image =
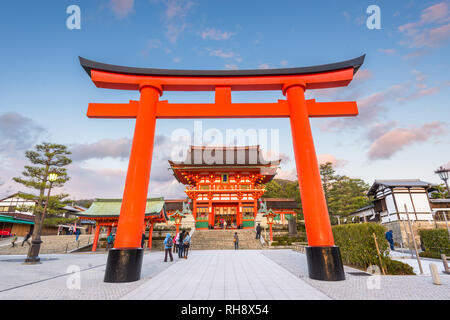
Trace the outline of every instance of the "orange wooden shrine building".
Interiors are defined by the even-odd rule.
[[[113,229],[117,227],[119,222],[120,210],[122,203],[122,199],[95,199],[87,211],[77,213],[76,215],[83,219],[95,221],[95,233],[92,250],[96,252],[100,234],[102,228],[106,228],[107,232],[106,236],[109,236]],[[152,236],[154,225],[157,223],[162,223],[169,220],[166,210],[165,202],[163,198],[153,198],[147,199],[146,203],[144,221],[141,237],[147,228],[149,229],[149,241],[147,246],[151,249],[152,243]]]
[[[259,146],[239,147],[217,147],[191,146],[184,161],[177,162],[169,161],[173,174],[179,182],[187,186],[185,192],[192,201],[192,210],[196,229],[221,229],[226,225],[228,229],[249,229],[255,227],[255,220],[258,209],[258,199],[265,193],[264,185],[272,180],[280,163],[280,160],[270,161],[265,161]]]

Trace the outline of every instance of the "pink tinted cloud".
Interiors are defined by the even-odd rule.
[[[392,156],[406,147],[415,143],[423,142],[428,140],[434,136],[441,134],[445,131],[445,124],[441,122],[431,122],[420,127],[408,129],[404,128],[397,128],[389,131],[384,134],[373,142],[369,151],[369,160],[388,159]]]
[[[164,13],[165,23],[167,29],[165,33],[166,38],[172,43],[176,43],[179,37],[185,30],[188,26],[186,20],[190,10],[194,5],[195,3],[191,1],[177,0],[163,0],[164,4],[166,5],[166,9]]]
[[[119,19],[122,19],[126,17],[134,11],[133,6],[134,8],[134,0],[110,0],[110,1],[109,5],[112,10]]]
[[[334,155],[328,154],[319,154],[317,157],[319,165],[329,163],[331,163],[335,168],[344,166],[349,163],[348,162],[347,160],[339,159],[337,159]]]
[[[450,38],[450,24],[447,22],[450,21],[449,10],[449,6],[447,2],[441,2],[423,10],[419,21],[405,24],[398,27],[398,30],[411,39],[408,41],[402,41],[401,44],[407,44],[413,47],[437,47],[441,45]],[[433,28],[428,26],[434,24]]]
[[[438,27],[426,30],[417,35],[413,39],[413,46],[418,47],[438,47],[445,43],[450,37],[450,23],[445,25]]]
[[[436,4],[427,8],[423,10],[419,21],[410,23],[403,25],[399,26],[399,31],[403,32],[409,35],[416,34],[418,32],[417,28],[422,26],[426,24],[443,22],[448,20],[448,5],[445,1],[440,3]]]
[[[297,180],[297,173],[295,168],[293,169],[289,169],[285,170],[283,169],[279,169],[276,174],[275,179],[281,179],[293,181]]]

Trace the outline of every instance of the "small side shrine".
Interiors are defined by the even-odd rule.
[[[119,216],[122,203],[122,199],[96,199],[92,204],[88,210],[75,214],[87,220],[94,220],[96,224],[94,241],[92,251],[96,251],[101,230],[103,226],[108,228],[107,235],[108,237],[112,231],[112,229],[118,226]],[[142,231],[143,233],[148,226],[150,230],[148,246],[151,250],[152,241],[151,243],[153,228],[155,223],[165,223],[168,219],[165,206],[164,198],[152,198],[147,200],[145,211],[144,229]]]

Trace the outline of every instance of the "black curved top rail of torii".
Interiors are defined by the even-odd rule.
[[[349,60],[328,64],[314,66],[289,68],[267,69],[232,70],[187,70],[144,68],[129,67],[107,64],[94,61],[79,57],[80,64],[91,78],[92,70],[102,71],[111,73],[131,75],[150,76],[188,77],[226,77],[271,76],[303,75],[321,73],[353,68],[353,74],[355,74],[364,62],[365,55]]]

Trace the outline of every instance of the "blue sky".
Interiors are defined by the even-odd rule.
[[[0,77],[0,182],[0,191],[21,188],[10,181],[11,177],[19,175],[25,163],[23,152],[42,140],[68,144],[74,152],[74,162],[69,169],[72,179],[63,189],[75,198],[121,197],[134,124],[133,120],[112,120],[88,119],[86,113],[88,102],[124,102],[138,98],[138,92],[97,89],[78,63],[78,56],[111,64],[172,69],[248,69],[294,67],[336,62],[366,54],[366,61],[348,88],[308,91],[306,97],[324,101],[358,101],[360,115],[355,118],[312,119],[311,123],[319,161],[333,161],[339,173],[361,178],[369,183],[382,178],[418,178],[436,183],[440,182],[433,171],[441,165],[450,166],[449,119],[449,75],[450,3],[446,1],[210,1],[153,0],[26,1],[20,0],[0,3],[1,72]],[[173,130],[180,128],[193,129],[193,120],[160,120],[157,125],[158,142],[156,146],[149,195],[173,197],[182,196],[183,187],[174,182],[167,168],[167,154],[171,147],[169,138]],[[203,120],[203,129],[216,128],[224,133],[227,128],[279,129],[282,152],[286,160],[278,177],[295,178],[295,167],[288,119],[238,119],[234,120]],[[284,98],[280,92],[233,92],[233,102],[270,102]],[[214,100],[211,92],[195,93],[165,93],[163,98],[173,102],[205,102]],[[366,25],[367,6],[377,4],[381,11],[381,29],[369,30]],[[68,30],[66,8],[74,4],[81,8],[81,30]]]

